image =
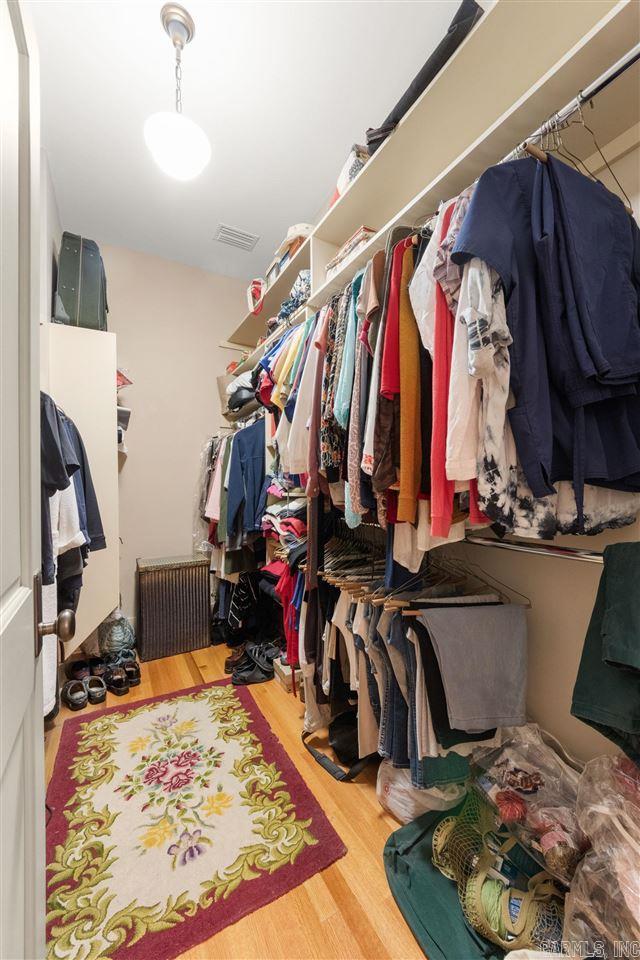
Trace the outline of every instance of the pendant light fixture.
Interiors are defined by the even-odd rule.
[[[145,142],[155,161],[162,171],[173,178],[184,181],[197,177],[211,160],[211,147],[205,132],[193,121],[182,113],[182,93],[181,89],[182,69],[181,65],[183,48],[193,39],[195,31],[194,21],[187,11],[178,4],[168,3],[161,9],[161,21],[175,48],[175,77],[176,83],[175,112],[164,111],[153,114],[146,121],[144,127]]]

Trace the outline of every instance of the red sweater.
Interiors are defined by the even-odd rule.
[[[405,250],[411,245],[411,236],[397,243],[393,250],[388,301],[387,307],[381,368],[380,394],[390,400],[400,394],[399,318],[400,296],[402,273],[402,263]]]

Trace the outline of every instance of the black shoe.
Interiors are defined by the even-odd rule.
[[[266,657],[273,661],[275,659],[281,656],[282,652],[280,647],[275,644],[271,642],[265,642],[262,646],[263,652]]]
[[[231,679],[232,685],[248,685],[260,683],[274,679],[274,671],[272,666],[269,670],[263,669],[258,663],[254,662],[243,669],[236,669],[232,675]]]
[[[266,645],[257,641],[256,643],[247,643],[245,650],[247,655],[265,672],[269,672],[273,673],[273,660],[279,651],[271,645]]]

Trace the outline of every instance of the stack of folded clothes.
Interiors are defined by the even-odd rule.
[[[285,549],[290,560],[293,555],[306,554],[307,531],[306,516],[307,508],[306,499],[298,496],[291,499],[279,501],[268,506],[262,521],[262,528],[265,538],[279,540],[281,546]]]

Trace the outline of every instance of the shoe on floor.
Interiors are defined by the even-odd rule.
[[[71,710],[76,711],[84,709],[88,703],[88,694],[83,681],[73,679],[66,682],[63,687],[61,695],[63,701]]]
[[[106,700],[107,688],[104,679],[98,676],[90,676],[83,681],[84,686],[90,703],[95,704],[101,703]]]
[[[118,696],[122,696],[128,693],[130,688],[130,684],[125,669],[120,666],[113,666],[108,669],[104,679],[107,689],[112,693]]]
[[[281,648],[274,643],[270,641],[265,641],[262,645],[262,649],[264,654],[268,659],[273,660],[279,657],[282,653]]]
[[[272,644],[266,644],[262,642],[254,642],[246,644],[246,652],[251,659],[261,668],[263,672],[273,674],[273,661],[274,657],[271,652],[275,650]],[[275,652],[279,653],[279,649]]]
[[[139,664],[135,661],[124,661],[122,665],[127,677],[130,687],[139,685],[141,681],[141,673]]]
[[[90,669],[89,662],[84,659],[77,659],[75,660],[71,660],[66,666],[65,671],[69,680],[77,680],[81,681],[90,676]]]
[[[247,643],[243,657],[236,666],[232,674],[232,684],[237,685],[247,685],[265,682],[274,678],[273,661],[266,655],[262,643]]]
[[[235,649],[234,653],[233,653],[225,659],[224,668],[224,672],[227,674],[232,674],[239,664],[245,655],[245,644],[241,644],[243,645]]]
[[[91,676],[102,678],[103,679],[107,669],[107,665],[105,661],[102,657],[93,657],[89,659],[88,664]]]
[[[250,685],[273,680],[274,676],[274,671],[272,666],[270,670],[264,670],[258,663],[254,662],[234,671],[231,678],[232,685]]]

